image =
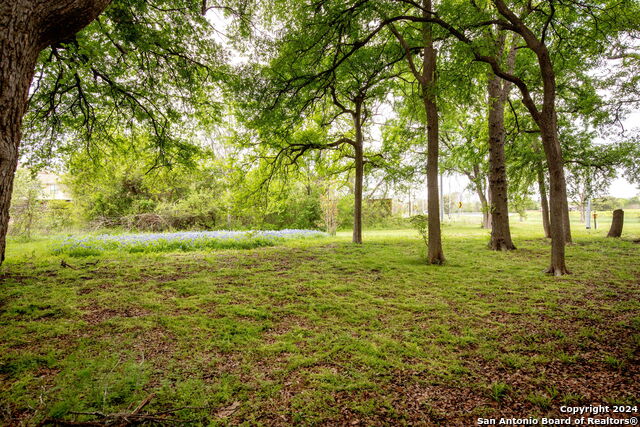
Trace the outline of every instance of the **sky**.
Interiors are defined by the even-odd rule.
[[[628,198],[640,195],[640,190],[637,185],[633,185],[623,178],[619,178],[614,180],[609,188],[609,194],[612,196],[622,198]],[[640,111],[637,111],[629,116],[625,121],[625,128],[640,128]]]

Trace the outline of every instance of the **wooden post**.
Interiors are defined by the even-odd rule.
[[[608,237],[620,237],[623,229],[624,213],[622,209],[617,209],[613,211],[613,217],[611,227],[607,236]]]

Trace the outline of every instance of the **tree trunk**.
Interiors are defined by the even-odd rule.
[[[565,242],[571,241],[566,184],[563,161],[562,150],[558,137],[557,126],[557,117],[555,105],[556,88],[555,75],[549,54],[546,48],[542,46],[536,53],[539,61],[543,83],[543,108],[538,117],[537,121],[540,128],[543,145],[549,171],[550,191],[550,227],[552,243],[551,262],[547,272],[556,276],[570,274],[565,264]]]
[[[355,142],[354,146],[355,152],[355,171],[354,194],[354,214],[353,237],[352,239],[353,243],[362,244],[362,205],[363,183],[364,168],[363,153],[362,114],[362,100],[356,100],[356,108],[353,116],[355,132]]]
[[[18,152],[21,136],[21,129],[22,119],[27,107],[28,92],[32,79],[37,58],[39,52],[34,44],[28,15],[16,5],[8,6],[7,2],[3,2],[0,8],[0,182],[0,264],[5,258],[6,237],[9,220],[9,212],[14,176],[18,160]]]
[[[506,99],[501,79],[494,75],[490,75],[488,84],[489,104],[488,130],[489,136],[489,161],[490,165],[489,180],[489,187],[491,202],[490,210],[492,219],[492,229],[489,247],[493,250],[514,250],[515,246],[511,239],[508,209],[508,195],[504,148],[505,139],[504,118],[504,107]]]
[[[548,201],[545,182],[544,173],[541,163],[538,168],[537,177],[541,203],[541,208],[543,227],[545,233],[545,237],[550,238],[551,236],[550,226],[549,209]]]
[[[541,111],[537,106],[526,84],[521,79],[512,79],[518,86],[522,95],[522,101],[539,127],[549,171],[550,191],[550,226],[552,243],[551,256],[551,263],[546,272],[558,276],[570,273],[565,266],[565,242],[570,233],[566,187],[566,182],[564,173],[562,151],[557,132],[557,116],[555,103],[556,95],[556,81],[552,62],[547,48],[543,40],[539,40],[529,27],[511,10],[507,6],[504,0],[492,0],[502,16],[512,23],[516,32],[522,37],[526,44],[536,55],[543,87],[542,106]]]
[[[493,250],[512,250],[516,249],[511,239],[508,207],[508,188],[505,161],[504,146],[505,142],[504,109],[512,85],[490,72],[488,83],[488,103],[489,107],[488,122],[489,150],[489,191],[491,203],[490,208],[492,229],[489,247]],[[506,39],[505,31],[500,31],[494,43],[499,56],[503,55]],[[507,57],[507,69],[511,72],[515,65],[515,43],[512,42]]]
[[[432,25],[428,20],[431,16],[432,0],[422,0],[422,16],[423,20],[421,29],[423,46],[422,68],[419,72],[412,58],[413,54],[409,45],[393,25],[389,27],[404,49],[410,70],[420,84],[426,115],[427,127],[427,172],[428,248],[427,261],[431,264],[443,264],[445,260],[442,247],[440,222],[441,218],[438,184],[438,166],[439,144],[438,113],[436,99],[436,51],[434,47]]]
[[[473,174],[466,172],[466,174],[469,179],[473,184],[473,186],[479,198],[481,204],[482,218],[481,228],[486,229],[490,229],[492,225],[491,224],[491,216],[489,210],[489,203],[485,194],[485,189],[482,184],[485,178],[480,176],[480,171],[478,166],[474,164],[473,170]]]
[[[607,237],[621,237],[623,227],[624,215],[624,211],[621,209],[617,209],[613,211],[613,217],[611,226]]]
[[[563,221],[565,241],[567,243],[572,243],[572,238],[570,222],[569,208],[568,203],[568,199],[566,196],[566,183],[565,186],[565,197],[562,201],[563,205]],[[564,172],[563,175],[564,177]]]
[[[489,206],[487,205],[484,209],[483,207],[483,212],[482,217],[483,217],[482,221],[481,228],[486,229],[491,229],[492,227],[491,220],[491,216],[489,212],[488,213]]]
[[[439,211],[438,177],[439,131],[438,115],[435,90],[436,84],[436,52],[434,47],[431,23],[425,21],[422,26],[422,34],[424,43],[422,92],[427,121],[427,176],[428,198],[428,252],[427,259],[430,264],[443,264],[445,260],[441,240],[441,229]],[[428,11],[432,9],[432,0],[423,0],[423,16],[429,17]]]
[[[565,265],[565,245],[567,234],[567,219],[566,210],[567,206],[566,183],[564,173],[561,149],[557,136],[557,127],[555,117],[555,110],[551,116],[544,117],[540,122],[540,128],[549,170],[550,186],[550,228],[552,243],[551,260],[551,264],[547,272],[556,276],[564,275],[569,273]]]
[[[481,228],[486,229],[492,229],[492,224],[490,211],[490,207],[487,199],[483,191],[478,191],[477,189],[477,193],[480,199],[481,206],[482,210],[482,221]]]
[[[0,264],[4,261],[9,217],[9,210],[14,176],[18,160],[22,120],[27,108],[29,88],[32,80],[39,52],[50,44],[69,38],[96,18],[111,0],[51,0],[47,1],[25,0],[1,0],[0,5]]]

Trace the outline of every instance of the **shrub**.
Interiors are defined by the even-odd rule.
[[[220,204],[220,197],[212,191],[200,190],[190,193],[184,198],[172,203],[168,202],[159,204],[154,213],[161,217],[168,226],[175,229],[201,229],[209,230],[222,226],[223,212],[223,208]]]
[[[417,230],[420,236],[423,240],[426,246],[428,246],[428,215],[415,215],[409,219],[410,224]]]
[[[30,238],[33,231],[42,217],[44,210],[44,206],[41,200],[42,192],[42,186],[35,176],[25,169],[18,169],[14,179],[14,184],[10,208],[10,217],[12,218],[9,230],[10,234],[27,238]]]
[[[74,223],[74,216],[72,203],[66,200],[50,200],[45,203],[41,227],[44,231],[53,232],[70,228]]]

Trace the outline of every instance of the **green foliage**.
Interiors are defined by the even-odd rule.
[[[489,387],[489,395],[494,401],[498,402],[502,401],[508,394],[511,390],[511,387],[507,384],[500,382],[494,382]]]
[[[114,128],[124,129],[135,137],[137,132],[147,135],[155,150],[156,159],[159,164],[175,163],[175,148],[185,155],[189,150],[187,142],[195,125],[205,128],[216,122],[220,114],[220,105],[212,95],[224,77],[223,52],[211,36],[213,28],[202,12],[202,2],[198,0],[154,0],[152,4],[144,0],[114,0],[99,18],[72,38],[42,51],[36,70],[29,110],[24,122],[25,134],[23,148],[33,164],[45,164],[54,156],[75,151],[81,147],[90,146],[102,148],[111,140]],[[220,6],[235,6],[236,2],[221,0]]]
[[[219,195],[208,189],[197,189],[187,193],[185,197],[173,202],[160,202],[154,210],[164,221],[167,227],[173,229],[212,229],[226,227],[226,219],[224,213],[224,207]]]
[[[275,201],[276,205],[272,212],[268,213],[262,220],[264,225],[270,228],[276,229],[291,228],[315,228],[321,221],[322,214],[321,212],[319,188],[315,187],[310,183],[297,182],[299,183],[291,183],[286,190],[281,193],[279,200]]]
[[[65,200],[47,200],[45,203],[45,208],[41,223],[41,229],[46,230],[49,232],[57,232],[69,229],[78,224],[77,221],[74,217],[73,206],[72,202]]]
[[[333,183],[329,182],[324,192],[320,196],[320,203],[322,223],[326,232],[331,236],[335,236],[339,223],[338,199],[334,188],[333,187]]]
[[[32,175],[27,169],[18,169],[14,179],[14,187],[11,200],[10,215],[12,219],[10,226],[9,233],[29,239],[41,220],[44,209],[42,200],[43,190],[41,185],[36,176]]]
[[[411,217],[409,221],[413,227],[417,230],[424,243],[427,248],[428,246],[428,215],[416,215]]]
[[[628,202],[624,199],[616,198],[614,197],[608,196],[606,197],[594,198],[592,202],[592,209],[596,211],[612,211],[616,209],[623,208]]]

